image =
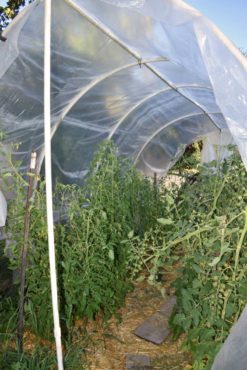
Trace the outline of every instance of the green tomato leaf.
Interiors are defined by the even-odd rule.
[[[110,249],[108,253],[108,255],[110,259],[110,260],[114,261],[115,256],[114,253],[113,249]]]
[[[171,196],[167,194],[166,196],[166,200],[169,205],[170,205],[174,204],[174,200]]]
[[[131,239],[132,239],[134,235],[134,231],[133,230],[128,233],[128,238]]]
[[[156,220],[158,221],[158,222],[163,225],[171,225],[175,222],[173,220],[169,219],[160,218]]]
[[[105,220],[107,220],[107,216],[106,212],[102,211],[101,214],[102,214],[102,218]]]
[[[220,261],[222,256],[217,256],[219,257],[215,257],[213,261],[210,263],[209,262],[209,266],[213,267],[217,265]]]

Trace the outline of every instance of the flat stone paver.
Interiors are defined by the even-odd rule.
[[[163,343],[170,333],[170,330],[168,326],[168,321],[172,313],[173,308],[176,302],[176,297],[172,297],[160,307],[160,309],[151,316],[135,329],[134,334],[139,337],[143,339],[151,342],[155,344],[159,344]]]
[[[150,357],[146,355],[140,354],[128,354],[126,357],[126,370],[152,370]]]

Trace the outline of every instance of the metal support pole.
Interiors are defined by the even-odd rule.
[[[47,219],[48,235],[49,258],[52,301],[54,325],[54,333],[56,345],[58,368],[59,370],[63,370],[63,361],[61,337],[61,331],[59,319],[58,299],[56,266],[55,251],[54,232],[53,209],[52,182],[51,159],[51,80],[51,6],[51,0],[45,0],[44,38],[44,117],[45,163],[46,193]]]

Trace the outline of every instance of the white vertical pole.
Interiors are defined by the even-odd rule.
[[[50,266],[50,275],[51,285],[52,301],[54,325],[54,333],[56,345],[58,368],[59,370],[63,370],[63,360],[61,338],[61,331],[59,319],[57,284],[56,267],[55,252],[54,233],[53,210],[52,183],[51,158],[51,95],[50,91],[51,67],[51,0],[45,0],[44,3],[45,8],[44,21],[44,118],[45,162],[46,192],[47,219],[48,233],[49,260]]]

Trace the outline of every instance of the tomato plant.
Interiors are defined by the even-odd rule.
[[[139,174],[128,161],[117,156],[115,147],[109,142],[105,142],[101,147],[93,160],[87,177],[84,186],[57,184],[54,189],[54,200],[60,217],[55,229],[59,296],[64,336],[69,335],[75,319],[86,317],[93,319],[97,313],[101,313],[108,319],[124,301],[125,294],[131,287],[131,266],[138,263],[138,254],[134,256],[131,252],[129,244],[121,243],[131,235],[140,238],[156,223],[156,219],[163,213],[164,203],[150,181]],[[26,277],[26,302],[25,307],[26,321],[33,332],[40,336],[51,337],[53,325],[50,291],[49,266],[47,243],[45,192],[44,182],[40,182],[31,206],[31,218],[28,265]],[[15,199],[10,205],[8,229],[11,234],[11,263],[13,268],[18,268],[20,248],[22,243],[23,227],[23,201],[25,193],[24,181],[19,175],[15,178],[15,188],[21,190],[16,193],[20,203]],[[66,222],[61,221],[65,215]]]
[[[226,338],[232,325],[236,322],[247,301],[247,236],[247,197],[246,186],[247,174],[241,159],[236,155],[231,157],[215,169],[215,162],[207,166],[203,166],[197,176],[197,180],[193,185],[187,183],[178,191],[177,204],[177,215],[188,222],[190,234],[192,228],[197,228],[199,234],[191,236],[178,245],[181,253],[181,268],[177,279],[174,284],[177,297],[177,306],[170,322],[176,336],[183,332],[188,333],[187,345],[194,355],[194,369],[210,369],[215,355]]]

